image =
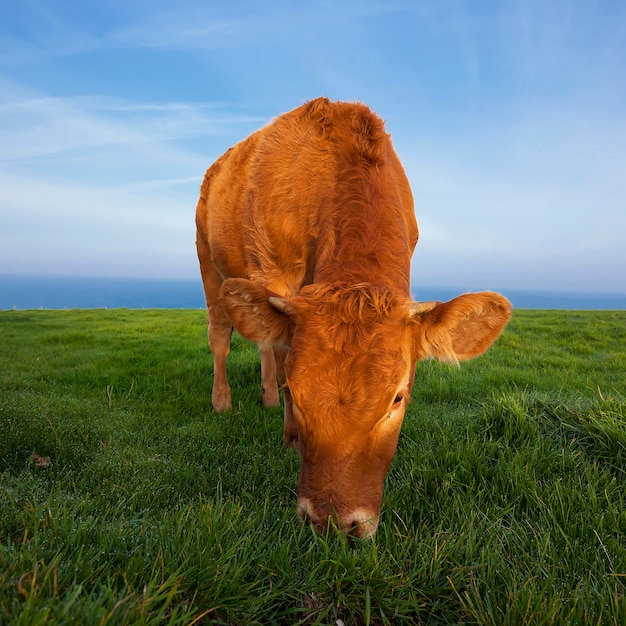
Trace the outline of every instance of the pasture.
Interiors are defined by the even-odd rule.
[[[373,540],[359,541],[331,533],[320,538],[295,515],[295,489],[299,464],[298,452],[282,448],[282,410],[260,408],[258,355],[255,348],[235,335],[229,364],[234,410],[218,416],[210,407],[212,360],[206,344],[205,312],[198,310],[0,311],[0,623],[5,624],[395,624],[626,624],[626,312],[516,311],[504,334],[484,356],[456,368],[431,362],[421,363],[394,461],[386,481],[379,530]]]

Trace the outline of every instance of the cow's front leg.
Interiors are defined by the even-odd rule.
[[[213,356],[214,364],[214,376],[212,394],[212,405],[217,412],[232,409],[230,388],[227,381],[226,366],[226,360],[229,352],[232,332],[232,323],[218,302],[219,291],[222,280],[215,265],[206,239],[206,235],[198,230],[196,238],[197,249],[208,314],[208,343]]]
[[[264,407],[269,408],[280,405],[276,376],[276,364],[274,356],[274,352],[271,346],[259,346],[261,361],[261,375],[262,379],[261,386],[261,400]]]
[[[283,391],[284,405],[284,421],[283,440],[285,447],[290,447],[297,444],[298,440],[298,430],[297,423],[293,414],[293,400],[286,380],[285,367],[284,363],[287,353],[285,350],[275,350],[275,357],[278,382]]]
[[[209,307],[209,321],[208,336],[209,344],[214,360],[214,376],[212,394],[212,403],[215,410],[219,412],[232,409],[231,392],[227,379],[226,361],[230,348],[232,329],[230,321],[219,305]]]

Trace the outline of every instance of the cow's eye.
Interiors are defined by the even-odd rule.
[[[396,395],[394,399],[393,406],[395,408],[402,402],[403,398],[399,393],[398,395]]]

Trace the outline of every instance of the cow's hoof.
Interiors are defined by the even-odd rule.
[[[271,391],[261,387],[261,401],[264,408],[270,408],[275,407],[280,405],[280,400],[277,389]]]
[[[232,404],[230,396],[226,397],[215,397],[215,395],[212,399],[212,403],[213,407],[216,412],[221,412],[228,411],[232,409]]]

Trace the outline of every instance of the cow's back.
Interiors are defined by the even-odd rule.
[[[244,277],[262,282],[270,289],[284,296],[295,295],[302,285],[315,281],[315,271],[335,250],[339,222],[351,218],[352,212],[362,210],[349,205],[355,175],[373,170],[385,172],[384,186],[393,197],[399,215],[381,218],[382,222],[398,219],[403,223],[394,229],[399,233],[402,250],[396,250],[407,268],[417,236],[411,193],[406,177],[381,120],[362,104],[332,103],[324,98],[319,98],[281,116],[225,153],[206,173],[197,212],[198,231],[208,242],[216,268],[222,277]],[[346,201],[341,207],[338,198]]]

